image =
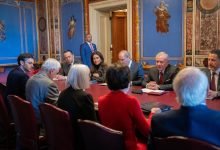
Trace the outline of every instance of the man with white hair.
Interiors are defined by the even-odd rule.
[[[179,70],[177,67],[170,64],[169,63],[169,57],[167,53],[163,52],[159,52],[156,56],[156,66],[149,69],[148,75],[147,75],[146,79],[142,82],[142,86],[147,88],[149,89],[156,90],[160,89],[161,90],[172,90],[172,83],[174,78]]]
[[[213,110],[209,109],[206,105],[206,98],[209,87],[207,78],[205,74],[197,68],[193,67],[189,67],[184,69],[179,72],[174,80],[173,85],[174,90],[177,98],[177,102],[182,106],[177,110],[172,110],[158,114],[155,114],[152,119],[151,125],[152,131],[152,135],[155,137],[180,136],[183,136],[198,139],[215,145],[220,146],[220,135],[219,137],[220,129],[220,112]]]
[[[130,57],[130,53],[126,50],[121,50],[123,51],[120,51],[118,56],[119,62],[120,63],[124,65],[129,67],[130,71],[130,78],[132,82],[132,85],[141,85],[144,78],[144,72],[141,64],[136,62],[132,61]]]
[[[56,84],[54,83],[52,79],[55,78],[61,67],[60,63],[55,59],[51,58],[48,58],[43,64],[40,71],[35,75],[31,77],[28,81],[26,85],[26,99],[31,102],[32,105],[34,109],[35,115],[38,121],[40,122],[40,118],[39,105],[42,103],[46,103],[44,102],[50,103],[55,105],[58,99],[59,93],[59,91]]]

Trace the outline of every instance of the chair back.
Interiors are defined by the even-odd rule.
[[[30,149],[38,149],[39,139],[39,130],[37,122],[35,117],[33,108],[30,102],[27,101],[17,96],[13,95],[9,95],[8,98],[9,102],[11,106],[12,114],[13,117],[15,122],[15,126],[17,134],[17,143],[19,147]]]
[[[178,136],[171,136],[169,137],[163,138],[155,137],[154,136],[153,141],[155,149],[156,150],[190,150],[220,150],[220,148],[217,147],[213,145],[206,142],[195,139],[190,138],[186,137]]]
[[[4,95],[6,87],[4,84],[0,83],[0,127],[6,129],[7,131],[7,127],[8,128],[11,121],[10,122],[10,118],[5,104],[4,99]]]
[[[70,117],[68,112],[58,108],[57,107],[47,103],[44,103],[39,106],[42,119],[43,123],[45,127],[47,140],[48,140],[48,145],[50,150],[59,150],[63,149],[68,150],[73,150],[74,142],[73,135],[73,131],[71,122]]]
[[[78,123],[85,147],[86,150],[124,150],[124,142],[123,135],[121,131],[114,130],[104,126],[96,122],[88,120],[80,120],[79,118]]]
[[[3,97],[4,97],[4,93],[6,88],[6,86],[1,83],[0,84],[0,136],[0,149],[4,147],[7,148],[16,146],[15,145],[15,134],[14,123],[11,122],[11,118],[9,116],[8,111],[5,104]]]
[[[2,83],[0,83],[0,96],[4,97],[4,95],[6,91],[6,85]]]

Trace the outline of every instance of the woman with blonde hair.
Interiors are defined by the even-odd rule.
[[[75,141],[76,148],[74,149],[79,150],[84,150],[83,146],[80,131],[79,133],[79,128],[77,124],[77,119],[86,119],[96,121],[96,117],[94,108],[94,104],[92,96],[84,91],[85,89],[89,88],[90,84],[90,78],[89,76],[90,72],[89,68],[85,65],[81,64],[76,64],[71,67],[71,68],[68,74],[67,79],[67,83],[69,86],[68,88],[61,92],[57,103],[59,108],[60,108],[69,112],[72,122],[73,128],[73,132],[75,137],[76,143]]]

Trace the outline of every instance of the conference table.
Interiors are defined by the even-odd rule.
[[[129,91],[128,94],[136,97],[140,102],[140,103],[153,102],[159,102],[168,105],[172,106],[173,109],[178,109],[180,105],[177,103],[176,98],[175,92],[171,91],[168,91],[166,92],[162,95],[153,95],[145,93],[141,94],[135,94],[130,91],[140,89],[142,88],[138,86],[131,86]],[[110,91],[107,86],[104,86],[100,84],[94,83],[92,83],[89,89],[86,89],[86,92],[90,93],[93,96],[94,102],[97,102],[99,97],[106,94]],[[220,99],[215,99],[213,100],[206,100],[207,106],[212,109],[216,110],[220,110]],[[62,91],[66,88],[66,81],[64,80],[58,80],[54,82],[58,85],[59,90]]]

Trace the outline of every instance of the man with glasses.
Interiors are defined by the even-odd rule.
[[[26,83],[29,78],[28,73],[32,72],[34,61],[33,55],[28,53],[22,53],[24,54],[20,54],[17,59],[18,65],[19,66],[15,68],[10,71],[7,78],[6,86],[6,90],[5,99],[7,107],[9,108],[9,105],[7,100],[7,96],[13,94],[25,99],[25,89]]]
[[[53,80],[57,75],[61,67],[60,63],[55,59],[53,58],[49,58],[42,64],[41,69],[38,73],[34,75],[27,81],[26,88],[26,97],[27,101],[30,101],[33,107],[35,114],[36,118],[39,122],[40,124],[40,116],[39,105],[46,102],[51,104],[56,105],[57,100],[59,95],[59,91],[57,86],[55,82]]]
[[[141,64],[137,62],[132,61],[131,56],[130,58],[130,54],[127,50],[123,50],[119,52],[118,57],[119,63],[121,63],[121,64],[129,67],[130,71],[130,78],[131,76],[132,85],[137,85],[137,86],[142,84],[142,80],[144,79],[144,72]]]
[[[148,73],[147,78],[142,82],[142,86],[148,88],[148,89],[157,90],[172,90],[173,88],[172,84],[173,80],[178,72],[179,70],[179,68],[170,64],[169,63],[169,57],[167,53],[163,52],[159,52],[156,56],[155,58],[156,62],[156,66],[151,68]]]

